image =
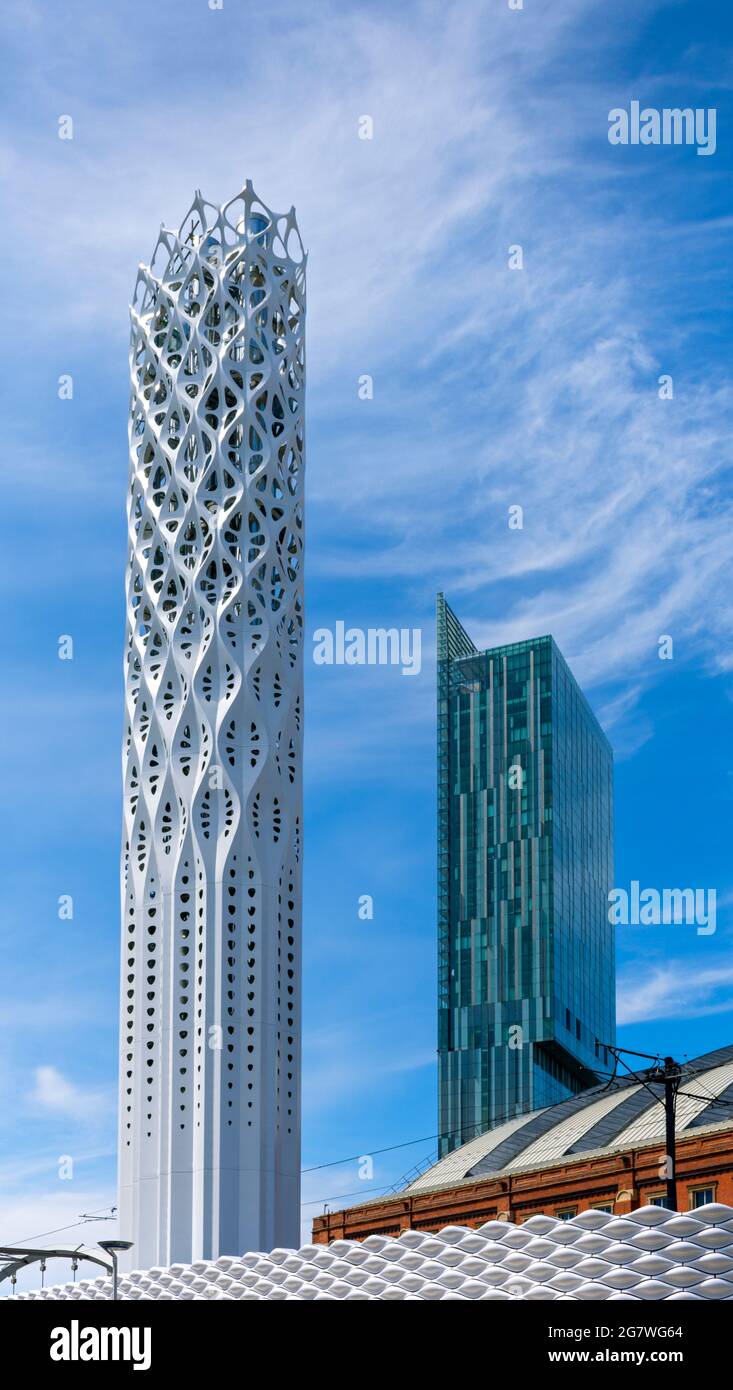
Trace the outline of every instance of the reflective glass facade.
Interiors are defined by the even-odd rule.
[[[594,1083],[609,1061],[605,1045],[615,1042],[615,974],[613,929],[608,920],[608,894],[613,884],[613,772],[611,747],[552,637],[548,636],[478,652],[441,594],[438,598],[438,771],[439,1125],[441,1155],[505,1119],[558,1101]]]

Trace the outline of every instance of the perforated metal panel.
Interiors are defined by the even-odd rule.
[[[178,232],[162,229],[150,267],[140,266],[132,310],[124,779],[120,1148],[120,1226],[139,1263],[157,1265],[296,1240],[299,1225],[300,1097],[301,750],[303,661],[303,528],[305,259],[293,212],[273,215],[248,184],[234,200],[218,209],[197,195]]]

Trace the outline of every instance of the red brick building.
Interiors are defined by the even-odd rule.
[[[550,1108],[516,1117],[454,1150],[398,1193],[314,1218],[313,1243],[328,1243],[335,1239],[361,1239],[371,1234],[396,1235],[407,1228],[434,1231],[451,1224],[475,1227],[498,1217],[520,1223],[532,1215],[573,1216],[592,1207],[620,1215],[643,1205],[665,1205],[664,1147],[664,1111],[660,1086],[646,1074],[646,1084],[629,1078],[591,1089]],[[711,1202],[733,1205],[733,1046],[715,1051],[684,1065],[676,1101],[677,1205],[682,1211]]]

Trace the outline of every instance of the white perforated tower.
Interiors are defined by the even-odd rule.
[[[303,585],[304,363],[305,257],[294,214],[274,215],[258,200],[250,183],[220,210],[197,196],[178,233],[162,229],[150,268],[141,265],[132,306],[129,519],[127,597],[119,1139],[120,1235],[135,1242],[127,1266],[146,1267],[299,1243]]]

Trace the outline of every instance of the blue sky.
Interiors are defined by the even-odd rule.
[[[424,1141],[374,1158],[374,1178],[361,1181],[355,1161],[305,1174],[304,1217],[393,1183],[435,1147],[434,594],[442,588],[479,646],[552,632],[602,720],[616,752],[616,883],[717,888],[718,929],[706,938],[685,927],[619,928],[619,1036],[626,1046],[693,1056],[733,1038],[731,808],[733,795],[730,298],[733,23],[728,4],[530,0],[516,13],[503,2],[254,6],[235,0],[212,12],[203,0],[99,6],[6,1],[3,11],[4,337],[4,713],[3,972],[0,990],[0,1228],[7,1242],[63,1227],[114,1202],[123,596],[125,529],[128,304],[138,262],[151,255],[160,221],[177,225],[198,186],[210,201],[226,201],[249,176],[270,207],[295,207],[309,253],[307,610],[309,631],[336,623],[422,628],[424,665],[416,679],[391,668],[307,667],[304,1167],[420,1138]],[[634,99],[650,106],[716,107],[718,148],[709,158],[688,147],[610,147],[607,112]],[[57,919],[59,895],[74,896],[74,921]],[[58,376],[73,374],[74,400],[58,400]],[[74,661],[56,659],[61,634],[74,637]],[[658,660],[659,635],[674,637],[674,660]],[[524,507],[524,530],[507,528],[508,506]],[[374,921],[359,920],[358,897],[373,895]],[[57,139],[59,116],[73,116],[74,140]],[[524,270],[508,270],[508,247],[523,246]],[[374,400],[358,399],[358,377],[373,376]],[[673,375],[674,400],[658,399],[661,374]],[[60,1156],[73,1157],[73,1181],[58,1179]],[[372,116],[374,139],[358,140],[357,121]],[[87,1241],[113,1227],[86,1226]]]

